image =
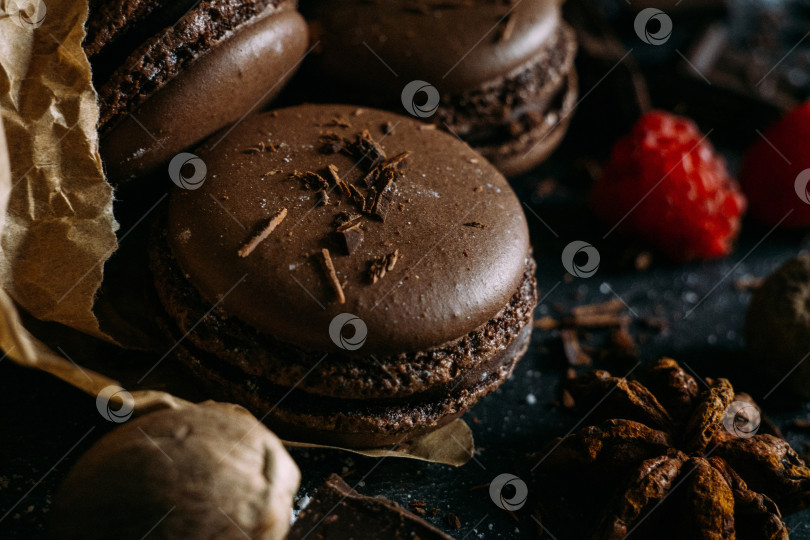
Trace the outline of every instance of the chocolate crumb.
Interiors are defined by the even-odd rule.
[[[302,173],[298,171],[295,171],[290,174],[290,177],[302,181],[306,189],[317,191],[327,191],[329,188],[329,184],[323,177],[316,173],[311,171],[306,171]]]
[[[432,130],[436,130],[437,126],[433,124],[423,124],[419,126],[419,130],[424,131]]]
[[[287,208],[282,208],[271,217],[268,222],[260,232],[252,238],[242,247],[238,251],[238,256],[244,258],[250,255],[260,243],[266,239],[284,219],[287,214]]]
[[[362,115],[365,111],[366,110],[362,108],[358,108],[353,111],[353,116],[358,116]]]
[[[483,191],[483,186],[477,186],[472,190],[477,193]]]
[[[347,120],[339,117],[334,117],[328,122],[323,125],[328,126],[339,127],[343,128],[347,128],[351,127],[351,123]]]
[[[483,223],[475,221],[471,221],[473,222],[468,222],[463,224],[464,226],[482,229],[486,229],[487,225]]]
[[[330,285],[333,289],[337,297],[339,303],[344,304],[346,299],[343,289],[338,278],[328,249],[324,248],[321,250],[322,258],[322,265]]]
[[[384,125],[383,123],[382,129],[383,133],[387,135],[390,135],[394,133],[395,125],[392,121],[387,121]]]
[[[381,256],[371,261],[369,269],[369,277],[373,285],[387,274],[386,273],[393,270],[398,260],[400,253],[398,249],[395,249],[391,254]]]
[[[436,507],[434,507],[429,510],[429,515],[432,517],[436,517],[440,515],[441,513],[441,509]]]
[[[446,519],[448,526],[452,529],[456,529],[456,530],[461,528],[461,524],[460,520],[457,515],[451,512],[447,514]]]

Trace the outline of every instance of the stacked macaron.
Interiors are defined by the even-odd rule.
[[[559,4],[553,0],[494,1],[490,0],[348,0],[339,2],[321,0],[311,10],[314,37],[319,40],[319,52],[314,59],[321,80],[329,80],[328,92],[343,91],[345,98],[354,102],[370,102],[425,119],[467,141],[508,176],[520,174],[544,161],[562,140],[577,97],[577,78],[573,67],[576,45],[574,32],[561,20]]]
[[[166,323],[186,364],[216,391],[247,406],[283,437],[359,447],[390,445],[448,423],[506,380],[528,344],[536,295],[527,226],[520,203],[502,175],[481,156],[454,137],[412,119],[377,110],[331,105],[304,105],[247,117],[221,141],[213,139],[196,152],[209,171],[205,182],[195,190],[175,189],[171,194],[167,218],[151,257],[158,293],[169,317]]]
[[[108,177],[116,184],[155,172],[180,151],[200,142],[209,135],[268,103],[292,74],[305,52],[308,41],[306,23],[297,12],[295,0],[204,0],[200,1],[138,0],[93,0],[91,4],[84,47],[92,65],[94,82],[99,98],[100,149]]]
[[[307,27],[293,0],[208,0],[173,3],[163,0],[94,0],[84,42],[99,95],[101,152],[109,178],[119,186],[130,178],[156,176],[176,154],[192,150],[203,176],[190,186],[175,169],[169,207],[158,226],[150,260],[163,310],[162,326],[177,343],[171,350],[217,395],[244,404],[286,438],[358,447],[393,444],[446,425],[507,379],[527,346],[537,297],[526,221],[518,200],[501,173],[517,174],[541,162],[561,140],[576,97],[573,35],[550,0],[437,2],[394,0],[316,4],[312,13],[319,57],[311,66],[338,100],[340,89],[363,88],[362,103],[404,106],[411,118],[360,106],[303,105],[257,114],[294,72],[308,48]],[[418,105],[420,92],[430,103]]]

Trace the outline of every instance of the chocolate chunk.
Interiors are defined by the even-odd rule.
[[[362,244],[365,235],[360,227],[361,220],[359,219],[354,222],[349,222],[338,228],[338,232],[342,235],[347,251],[349,255],[353,254],[358,247]]]
[[[291,540],[326,538],[332,540],[368,538],[393,538],[431,540],[452,540],[452,538],[422,519],[396,503],[381,497],[371,497],[362,495],[355,491],[336,474],[332,474],[323,486],[316,491],[308,505],[304,508],[293,525],[287,538]]]
[[[369,130],[363,130],[357,137],[355,143],[355,153],[356,157],[369,161],[369,169],[372,169],[382,163],[386,158],[386,154],[382,148],[371,136]]]
[[[376,216],[382,221],[384,221],[393,204],[394,196],[394,186],[392,178],[389,178],[375,198],[374,203],[371,209],[371,213]]]

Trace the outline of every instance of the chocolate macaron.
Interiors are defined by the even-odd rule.
[[[433,430],[456,418],[507,378],[528,345],[536,294],[527,225],[520,203],[502,175],[481,156],[451,135],[409,118],[377,110],[331,105],[305,105],[249,116],[220,142],[207,142],[196,152],[207,168],[207,179],[193,190],[176,189],[171,193],[165,225],[150,257],[159,296],[167,312],[167,328],[179,343],[174,349],[199,377],[225,396],[250,408],[284,438],[358,447],[388,445]]]
[[[84,47],[93,68],[93,78],[99,101],[100,150],[108,177],[115,183],[146,175],[165,165],[176,154],[269,102],[292,74],[304,55],[308,42],[306,23],[296,9],[296,0],[95,0],[91,4]]]
[[[425,0],[349,0],[342,2],[323,0],[310,9],[313,33],[320,43],[316,63],[331,88],[336,84],[352,96],[363,96],[362,100],[399,111],[405,110],[457,135],[469,143],[508,176],[520,174],[545,160],[562,139],[576,100],[577,88],[574,60],[576,49],[575,35],[561,18],[558,2],[554,0],[523,0],[519,2],[499,2],[488,0],[429,1]]]

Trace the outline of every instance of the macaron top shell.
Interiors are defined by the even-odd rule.
[[[524,278],[529,254],[528,229],[519,201],[501,174],[473,150],[449,134],[430,129],[414,120],[382,111],[345,106],[305,105],[247,117],[220,141],[217,134],[196,153],[207,168],[207,178],[197,190],[175,189],[170,198],[168,217],[168,241],[180,268],[203,297],[251,326],[282,341],[312,350],[339,351],[328,330],[335,316],[348,312],[362,320],[367,330],[366,342],[356,354],[390,354],[428,349],[456,340],[489,321],[510,302]],[[350,253],[336,225],[342,213],[355,214],[354,202],[330,181],[329,205],[317,204],[323,195],[306,187],[300,174],[309,171],[329,179],[328,166],[333,165],[346,183],[360,185],[369,163],[323,146],[324,135],[353,140],[366,129],[389,158],[410,151],[393,185],[393,200],[385,218],[362,215],[363,242]],[[287,217],[244,258],[237,253],[283,208]],[[373,284],[370,269],[374,260],[397,252],[396,264]],[[323,249],[328,249],[346,301],[341,303],[323,265]]]
[[[323,29],[314,29],[315,37],[322,39],[322,67],[341,81],[361,80],[363,85],[385,92],[400,91],[411,80],[425,80],[443,92],[453,93],[467,90],[507,75],[529,63],[543,49],[559,27],[560,19],[558,4],[553,0],[525,0],[515,3],[486,0],[435,2],[421,0],[349,0],[344,2],[322,1],[314,16]]]

